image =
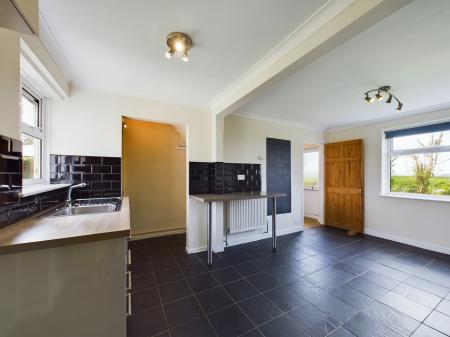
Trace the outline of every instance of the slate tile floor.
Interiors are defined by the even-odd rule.
[[[450,256],[436,253],[369,236],[348,237],[345,232],[325,227],[316,227],[300,233],[279,237],[277,253],[271,254],[271,240],[265,240],[227,248],[224,253],[214,254],[214,269],[207,270],[205,253],[187,255],[184,251],[185,237],[181,235],[129,242],[132,253],[132,316],[128,317],[127,328],[128,337],[291,337],[302,336],[359,337],[384,336],[441,337],[450,335]]]

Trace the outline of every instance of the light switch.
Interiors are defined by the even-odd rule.
[[[239,175],[238,173],[237,178],[238,182],[240,179],[240,181],[245,180],[245,175]]]

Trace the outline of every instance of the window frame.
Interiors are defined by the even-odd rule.
[[[37,102],[38,106],[38,117],[37,115],[38,122],[36,127],[33,127],[26,123],[22,121],[22,110],[20,117],[20,135],[25,134],[36,138],[40,140],[40,178],[32,179],[28,179],[22,178],[22,182],[23,186],[35,185],[44,184],[46,181],[47,173],[45,169],[47,163],[45,159],[47,152],[47,142],[45,122],[46,122],[44,105],[44,100],[41,95],[39,95],[37,91],[32,89],[31,87],[22,81],[20,97],[25,96],[29,99],[33,101]]]
[[[403,192],[391,192],[391,176],[392,172],[391,167],[391,159],[392,155],[405,155],[418,154],[450,152],[450,146],[428,147],[424,148],[420,147],[411,149],[395,150],[393,148],[393,139],[397,137],[387,139],[385,133],[388,131],[407,129],[415,127],[426,126],[450,121],[450,119],[444,119],[430,122],[411,125],[406,125],[399,127],[391,128],[382,130],[382,169],[381,196],[399,198],[413,199],[437,201],[450,202],[450,196]]]
[[[305,176],[303,173],[303,183],[304,189],[312,191],[319,191],[321,186],[320,171],[320,152],[319,148],[313,148],[309,149],[304,149],[304,154],[303,158],[305,158],[305,154],[308,153],[315,153],[315,151],[318,155],[318,184],[316,185],[306,185],[305,182]],[[303,170],[304,168],[304,161],[303,163]]]

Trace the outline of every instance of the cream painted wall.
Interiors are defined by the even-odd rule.
[[[210,143],[211,131],[210,127],[211,114],[205,110],[194,109],[140,98],[125,96],[104,92],[72,87],[70,98],[65,100],[52,100],[51,113],[52,134],[51,147],[51,153],[67,154],[117,156],[121,156],[121,122],[122,116],[148,121],[167,123],[183,124],[188,126],[189,161],[207,161],[211,159]]]
[[[319,143],[323,143],[323,132],[315,130],[307,129],[265,121],[241,117],[242,116],[230,115],[225,118],[224,133],[224,162],[252,163],[260,163],[262,172],[262,189],[266,190],[266,137],[291,140],[291,154],[292,212],[288,214],[282,214],[277,217],[277,223],[280,233],[292,230],[302,230],[303,184],[302,155],[304,147],[304,142]],[[258,156],[262,156],[262,160],[258,160]]]
[[[1,52],[0,73],[0,135],[7,136],[16,139],[20,139],[20,80],[20,41],[18,33],[0,27],[0,48]]]
[[[12,0],[15,4],[24,18],[31,27],[34,33],[37,34],[39,33],[39,15],[38,0]]]
[[[381,188],[382,142],[382,129],[436,120],[450,117],[450,109],[406,118],[399,119],[372,125],[326,133],[326,141],[330,142],[360,138],[364,139],[365,155],[365,228],[366,233],[414,245],[428,249],[444,252],[450,255],[450,203],[444,202],[393,198],[380,196]]]
[[[131,231],[133,235],[167,232],[171,230],[185,230],[186,226],[186,151],[177,149],[179,138],[176,130],[170,125],[166,124],[145,122],[127,118],[126,122],[127,128],[123,130],[123,165],[122,170],[124,194],[130,196]]]
[[[183,124],[187,126],[187,144],[186,161],[211,161],[211,115],[208,111],[189,108],[140,98],[123,96],[109,93],[73,87],[69,98],[65,100],[51,100],[51,153],[62,154],[116,156],[122,156],[121,120],[123,116],[148,121],[176,124]],[[195,211],[198,209],[192,200],[187,199],[187,215],[188,219],[187,230],[187,245],[194,250],[205,246],[206,238],[206,226],[202,215]]]

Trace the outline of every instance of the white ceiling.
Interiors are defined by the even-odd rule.
[[[134,0],[130,1],[116,0],[40,0],[42,39],[61,67],[76,85],[183,104],[188,106],[207,107],[214,98],[235,81],[253,65],[325,4],[328,0],[234,0],[222,1],[200,0]],[[193,38],[194,46],[190,54],[190,61],[186,64],[177,59],[167,60],[164,55],[166,35],[172,31],[183,31]]]
[[[239,113],[270,119],[297,122],[324,129],[341,127],[397,117],[425,111],[434,106],[450,105],[450,0],[416,0],[378,23],[297,72],[245,105]],[[367,104],[363,99],[363,92],[383,85],[391,85],[393,93],[405,104],[401,113],[395,112],[395,104],[389,105],[382,102]]]

